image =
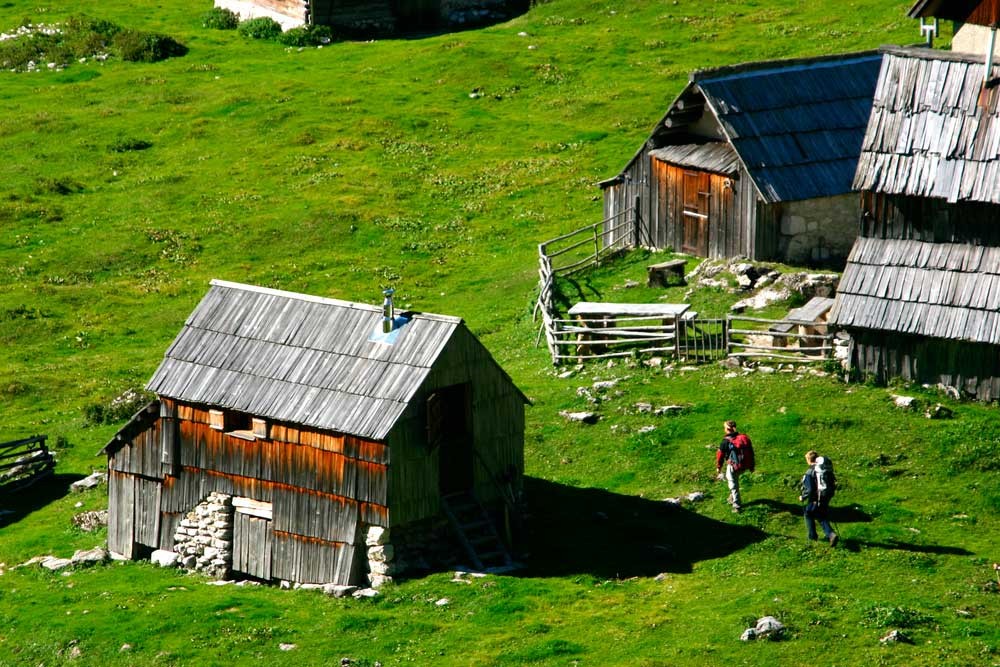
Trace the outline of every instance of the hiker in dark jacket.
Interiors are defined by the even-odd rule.
[[[754,471],[752,446],[748,437],[744,434],[740,434],[735,421],[727,420],[724,424],[725,435],[716,452],[716,467],[719,479],[725,479],[730,492],[730,501],[734,514],[741,511],[741,498],[739,484],[739,476],[745,470]],[[737,461],[737,445],[743,445],[741,453],[749,458],[745,463]],[[725,466],[725,471],[723,474],[723,466]]]
[[[807,502],[804,511],[805,522],[807,529],[807,536],[809,540],[817,540],[816,522],[818,521],[830,546],[835,546],[839,538],[830,525],[828,517],[829,502],[832,494],[821,490],[820,476],[825,468],[829,465],[832,472],[832,465],[815,451],[806,452],[805,458],[809,466],[801,481],[802,491],[800,499]]]

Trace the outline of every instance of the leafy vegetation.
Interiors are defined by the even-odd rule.
[[[909,2],[866,0],[830,7],[795,0],[671,2],[552,0],[503,25],[416,39],[337,44],[303,51],[202,27],[203,3],[179,0],[136,12],[134,2],[78,0],[71,10],[148,33],[173,35],[189,52],[157,63],[88,60],[63,71],[0,73],[0,233],[0,440],[46,432],[60,460],[53,482],[0,502],[0,665],[213,664],[335,664],[343,656],[368,665],[632,665],[779,664],[994,665],[1000,663],[995,563],[1000,487],[994,468],[996,407],[953,402],[931,389],[840,384],[835,378],[783,372],[731,376],[728,369],[666,370],[635,363],[552,369],[531,317],[538,242],[598,220],[601,210],[596,182],[620,170],[694,69],[743,61],[868,48],[917,39],[916,27],[903,17]],[[66,556],[105,540],[70,524],[73,513],[106,507],[106,489],[69,495],[68,483],[105,464],[97,453],[127,417],[95,414],[127,390],[143,386],[212,277],[374,303],[390,282],[404,307],[462,316],[528,396],[526,447],[529,507],[526,572],[456,585],[445,572],[403,582],[371,601],[337,600],[304,591],[206,586],[201,579],[139,563],[110,564],[60,575],[15,565],[41,553]],[[810,447],[833,458],[841,485],[833,518],[844,539],[837,549],[806,543],[795,489]],[[712,450],[726,418],[736,418],[756,441],[759,469],[745,479],[747,510],[733,516],[713,475]],[[648,257],[640,251],[562,288],[614,300],[683,299],[686,288],[623,288],[629,278],[641,282]],[[0,6],[0,27],[10,33],[24,18],[53,25],[68,20],[68,8],[13,0]],[[903,391],[955,410],[953,420],[933,420],[894,408],[889,393]],[[788,641],[742,644],[742,628],[767,613],[789,626]],[[696,311],[720,315],[735,296],[720,288],[690,295]],[[569,409],[595,409],[602,417],[593,427],[563,422],[557,411]],[[905,627],[915,645],[879,646],[888,627]],[[576,390],[613,377],[620,383],[591,402]],[[679,414],[653,416],[634,407],[637,402],[686,406]],[[698,490],[708,499],[674,508],[661,500]]]
[[[203,15],[203,26],[207,28],[221,30],[234,30],[238,28],[239,22],[239,16],[230,9],[222,7],[213,7]]]
[[[269,40],[275,39],[281,35],[282,31],[281,25],[276,21],[269,17],[256,17],[245,21],[241,21],[237,29],[240,35],[250,39]]]

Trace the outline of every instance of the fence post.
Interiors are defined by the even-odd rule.
[[[638,249],[641,243],[640,234],[640,215],[639,211],[640,203],[640,198],[637,194],[634,201],[633,214],[633,221],[634,225],[633,236],[633,248]]]
[[[600,250],[599,243],[599,238],[598,229],[596,225],[593,228],[594,239],[595,257],[595,266],[600,268],[600,258],[599,254]]]

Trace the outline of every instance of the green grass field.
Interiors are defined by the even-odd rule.
[[[695,68],[912,42],[920,38],[903,2],[806,3],[800,0],[544,1],[510,23],[452,34],[297,50],[200,27],[210,3],[180,0],[141,7],[116,0],[80,0],[71,9],[133,28],[166,33],[189,47],[186,56],[157,63],[79,62],[62,71],[0,74],[0,383],[0,441],[44,432],[59,449],[56,483],[0,501],[0,591],[0,665],[324,664],[397,665],[1000,665],[1000,613],[992,563],[1000,559],[996,407],[952,402],[929,390],[840,384],[835,378],[781,373],[727,377],[725,368],[672,372],[624,363],[588,366],[570,378],[557,378],[531,319],[538,242],[601,218],[598,181],[619,172]],[[379,302],[381,286],[393,284],[404,306],[463,317],[527,395],[528,564],[524,573],[457,584],[445,572],[387,587],[375,601],[336,600],[305,591],[207,586],[202,579],[140,563],[112,564],[62,575],[13,566],[41,553],[66,556],[105,540],[72,527],[73,513],[106,506],[104,490],[68,495],[65,484],[105,464],[96,453],[120,425],[85,418],[127,389],[142,387],[213,277],[358,301]],[[835,549],[805,542],[795,487],[810,447],[832,456],[841,482],[834,517],[845,540]],[[748,429],[758,449],[758,471],[745,479],[746,512],[733,516],[714,477],[712,451],[726,417]],[[68,17],[66,6],[11,0],[0,5],[0,31]],[[640,253],[581,281],[585,291],[625,301],[619,285],[642,274]],[[596,408],[603,419],[590,427],[565,423],[558,410],[593,408],[576,389],[612,377],[622,381]],[[775,615],[790,627],[786,641],[741,643],[740,632],[761,615]],[[955,419],[934,421],[892,407],[892,391],[953,407]],[[699,311],[722,313],[733,295],[716,291],[693,296]],[[690,406],[678,416],[652,417],[633,408],[639,401]],[[915,644],[880,646],[878,639],[895,627],[911,635]],[[706,501],[671,509],[662,498],[706,492]],[[642,287],[628,299],[654,300]]]

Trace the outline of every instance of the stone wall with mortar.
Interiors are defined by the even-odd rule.
[[[853,192],[846,195],[783,203],[781,207],[781,216],[779,234],[779,254],[787,264],[810,265],[837,263],[845,260],[857,236],[860,214],[859,196]]]

